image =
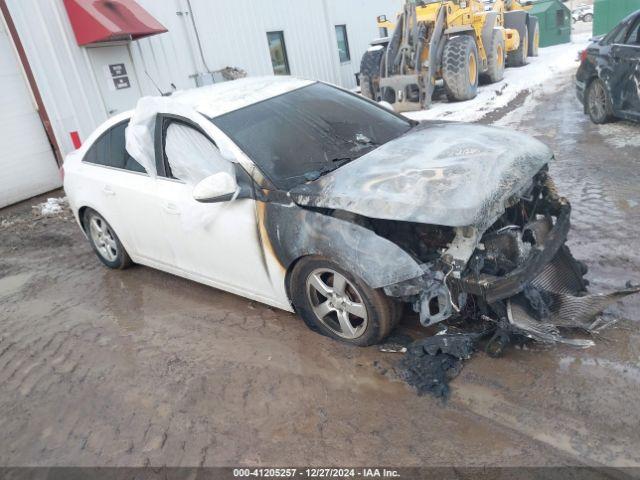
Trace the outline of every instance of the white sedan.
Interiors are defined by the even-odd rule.
[[[123,268],[137,262],[299,314],[311,328],[336,339],[363,346],[382,341],[398,321],[405,303],[411,305],[426,327],[464,312],[499,312],[501,303],[516,295],[551,262],[564,260],[570,206],[551,189],[546,164],[553,155],[545,145],[521,133],[485,126],[435,122],[418,124],[369,100],[321,82],[271,77],[238,80],[174,94],[168,98],[142,98],[135,110],[107,120],[64,163],[64,185],[71,207],[99,259],[110,268]],[[581,276],[573,282],[582,290]]]

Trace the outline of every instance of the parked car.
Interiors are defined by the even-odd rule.
[[[581,63],[576,76],[577,95],[593,122],[599,124],[608,122],[616,118],[640,121],[640,10],[627,17],[608,34],[603,37],[594,39],[587,49],[581,53]]]
[[[419,314],[422,325],[432,325],[462,312],[506,319],[506,303],[532,282],[542,288],[573,282],[562,290],[563,298],[584,291],[583,272],[564,245],[569,227],[570,205],[558,195],[546,167],[553,153],[540,142],[524,134],[503,128],[436,121],[419,124],[360,96],[320,82],[271,77],[264,79],[242,79],[175,94],[169,98],[142,98],[135,111],[116,116],[97,129],[64,163],[64,185],[72,210],[100,261],[110,268],[122,269],[134,262],[163,270],[289,311],[296,311],[311,328],[331,337],[362,346],[378,342],[390,333],[407,303]],[[537,328],[533,335],[550,335],[554,327]],[[518,330],[526,332],[528,320],[519,322]]]
[[[572,11],[572,18],[574,23],[581,21],[589,23],[593,21],[594,10],[593,6],[589,5],[583,5],[585,4],[579,6]]]

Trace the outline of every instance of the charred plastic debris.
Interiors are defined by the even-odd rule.
[[[559,197],[555,187],[545,168],[537,175],[528,191],[512,201],[498,221],[485,231],[479,242],[468,242],[475,249],[465,264],[456,260],[454,249],[461,233],[452,228],[409,224],[391,227],[385,222],[372,222],[377,234],[384,236],[402,246],[422,261],[425,273],[422,277],[384,288],[387,294],[410,304],[419,315],[421,324],[426,327],[437,325],[442,329],[434,336],[408,343],[381,346],[382,351],[406,352],[397,369],[399,376],[422,393],[430,393],[439,397],[448,397],[448,381],[459,373],[463,361],[469,359],[474,351],[481,346],[491,357],[500,357],[508,344],[534,341],[550,344],[561,343],[584,349],[595,344],[591,339],[566,337],[571,332],[581,332],[587,336],[605,328],[598,316],[608,305],[628,295],[639,292],[640,288],[627,284],[627,288],[610,294],[591,294],[587,292],[586,265],[575,259],[565,244],[569,229],[570,206],[566,199]],[[462,236],[473,237],[473,232],[462,232]],[[418,243],[411,243],[409,239],[418,239]]]

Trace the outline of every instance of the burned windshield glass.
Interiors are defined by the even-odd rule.
[[[321,83],[311,85],[212,119],[213,123],[226,133],[256,164],[271,181],[279,188],[287,190],[297,185],[317,178],[359,157],[385,143],[403,134],[411,128],[410,122],[355,95]]]

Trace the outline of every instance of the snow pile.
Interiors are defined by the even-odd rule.
[[[435,101],[428,110],[404,113],[409,117],[416,120],[439,119],[470,122],[479,120],[492,111],[505,107],[521,93],[541,89],[549,83],[559,86],[557,82],[553,82],[554,78],[577,68],[579,51],[586,49],[589,39],[589,34],[575,35],[571,43],[539,49],[539,57],[530,57],[528,65],[523,67],[506,69],[504,79],[496,83],[479,87],[478,96],[474,99],[468,101],[451,103]]]
[[[63,209],[67,201],[65,196],[61,198],[48,198],[46,202],[33,206],[34,210],[38,213],[43,216],[51,216],[59,214],[63,212]]]

